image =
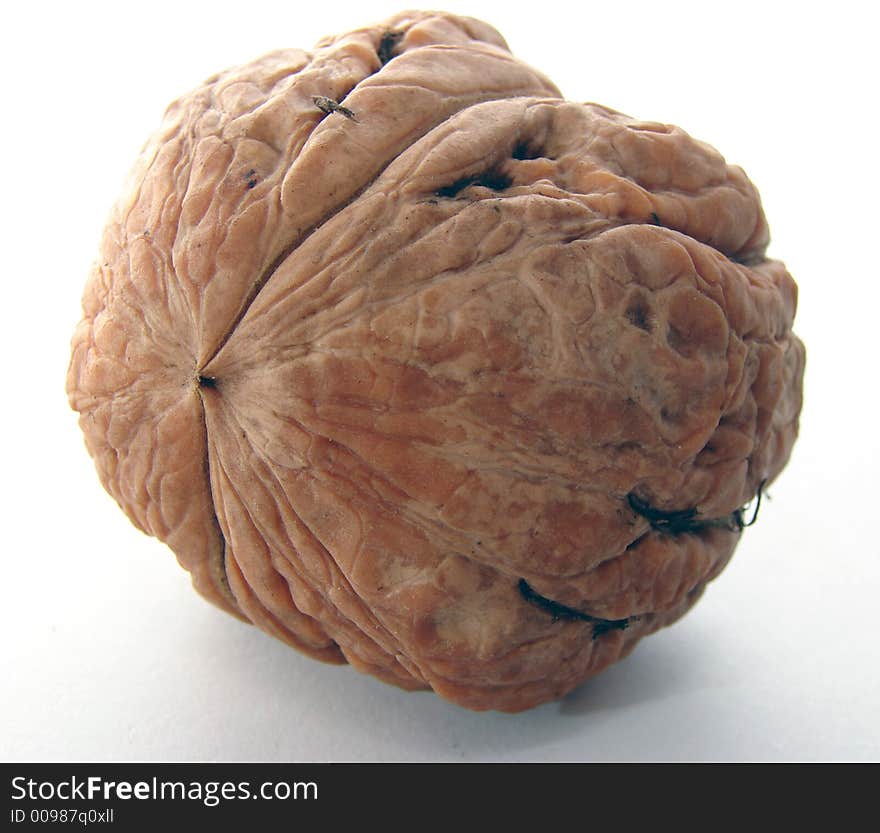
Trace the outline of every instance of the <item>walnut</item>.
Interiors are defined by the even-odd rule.
[[[447,14],[410,12],[319,44],[313,52],[282,50],[216,76],[171,105],[140,157],[106,228],[73,341],[67,391],[103,483],[137,527],[167,543],[207,599],[317,659],[346,663],[405,689],[429,689],[467,708],[517,711],[560,697],[629,652],[640,638],[681,617],[726,564],[748,521],[743,507],[784,468],[797,433],[805,349],[791,331],[797,287],[781,263],[764,257],[769,233],[756,190],[742,171],[676,127],[636,120],[599,105],[566,102],[547,78],[512,57],[499,33],[484,23]]]

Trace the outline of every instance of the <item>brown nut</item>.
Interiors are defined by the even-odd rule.
[[[100,255],[84,292],[84,318],[75,332],[67,387],[103,484],[138,527],[169,545],[207,599],[316,658],[350,664],[405,689],[429,688],[467,708],[518,711],[561,696],[630,651],[639,639],[682,616],[727,563],[746,523],[743,507],[784,468],[797,433],[805,349],[791,331],[797,288],[781,263],[763,257],[769,235],[757,192],[742,171],[676,127],[633,119],[598,105],[566,102],[546,78],[510,56],[500,35],[484,23],[443,13],[410,12],[321,44],[312,53],[284,49],[217,76],[174,103],[141,155],[103,236]]]

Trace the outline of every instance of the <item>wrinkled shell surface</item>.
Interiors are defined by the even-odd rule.
[[[654,523],[633,505],[713,519],[730,518],[784,467],[797,433],[805,350],[791,331],[797,288],[781,263],[763,258],[769,235],[756,190],[741,170],[676,127],[636,120],[598,105],[566,102],[550,81],[510,55],[501,36],[485,23],[440,13],[413,13],[321,43],[314,51],[282,50],[214,77],[169,107],[160,129],[145,148],[105,230],[74,341],[67,387],[103,484],[138,527],[168,544],[205,598],[316,658],[345,663],[406,689],[430,688],[465,707],[516,711],[559,697],[630,651],[637,640],[683,615],[725,565],[743,532],[720,521],[678,532]],[[603,627],[587,618],[625,620],[626,627]]]

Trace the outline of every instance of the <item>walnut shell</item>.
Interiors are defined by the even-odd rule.
[[[318,659],[350,664],[404,689],[428,688],[467,708],[518,711],[561,696],[630,651],[638,640],[684,614],[728,561],[744,527],[742,507],[784,468],[797,433],[805,349],[791,331],[797,287],[781,263],[764,257],[769,234],[757,192],[741,170],[676,127],[633,119],[602,106],[565,102],[551,82],[510,55],[500,34],[484,23],[443,13],[407,12],[384,23],[321,42],[312,53],[284,49],[220,74],[172,105],[142,153],[106,228],[73,343],[67,388],[102,482],[137,527],[169,544],[205,598]]]

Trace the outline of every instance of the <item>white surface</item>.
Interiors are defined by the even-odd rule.
[[[876,79],[880,76],[867,4],[640,2],[599,4],[448,2],[441,7],[484,18],[503,32],[515,53],[550,75],[570,99],[598,101],[636,116],[679,124],[745,168],[761,192],[774,236],[770,254],[785,260],[801,288],[797,330],[808,346],[808,365],[801,435],[791,460],[728,568],[684,621],[642,642],[631,657],[565,700],[518,716],[468,713],[429,694],[405,694],[345,668],[322,666],[215,610],[196,596],[168,550],[134,530],[99,485],[63,391],[69,340],[79,315],[79,298],[104,218],[134,157],[171,99],[219,69],[280,46],[310,47],[321,35],[380,20],[405,4],[381,2],[295,4],[249,0],[245,2],[20,4],[4,22],[2,138],[3,326],[3,574],[0,760],[880,760],[878,629],[878,421],[877,340],[880,333]]]

